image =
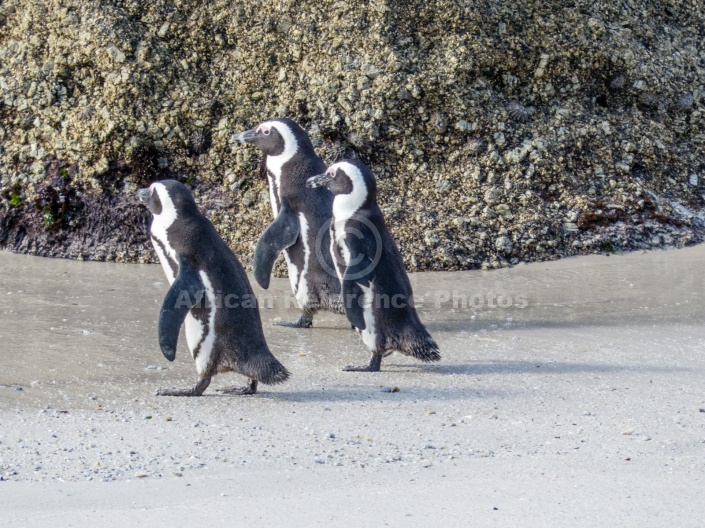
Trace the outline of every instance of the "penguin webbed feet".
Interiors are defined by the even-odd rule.
[[[224,394],[245,395],[251,395],[256,394],[258,385],[258,381],[249,377],[247,385],[241,387],[235,386],[228,387],[221,389],[216,389],[216,391]]]
[[[210,378],[202,378],[191,388],[185,389],[181,389],[173,387],[167,388],[161,388],[156,391],[155,395],[160,396],[183,396],[181,397],[200,396],[203,394],[210,383]]]
[[[368,365],[360,366],[356,366],[350,365],[343,368],[342,370],[348,372],[379,372],[381,367],[382,355],[373,354]]]
[[[297,321],[293,322],[283,321],[277,321],[272,323],[273,325],[278,326],[293,328],[311,328],[313,321],[312,317],[307,316],[304,314],[302,314]]]

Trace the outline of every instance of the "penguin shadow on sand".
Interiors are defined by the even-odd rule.
[[[426,380],[417,380],[412,384],[406,383],[402,380],[396,380],[392,383],[361,386],[353,385],[333,384],[329,387],[299,390],[293,389],[285,391],[270,392],[260,396],[287,402],[303,403],[310,402],[322,403],[379,401],[391,402],[442,401],[501,399],[512,397],[510,391],[499,389],[479,389],[475,388],[466,390],[454,388],[438,387]]]
[[[439,387],[426,379],[422,380],[415,380],[413,384],[405,383],[403,379],[395,379],[368,385],[350,385],[331,381],[330,385],[303,389],[292,387],[291,382],[284,388],[257,392],[250,398],[276,401],[298,403],[323,403],[380,401],[399,402],[477,400],[504,398],[511,397],[512,393],[506,390],[495,388],[490,389],[484,388],[460,389],[456,387],[451,388]],[[206,392],[199,397],[206,399],[235,398],[232,394],[216,389],[216,392]]]
[[[536,361],[522,360],[479,361],[470,363],[436,365],[433,370],[438,374],[449,375],[447,374],[474,376],[493,375],[517,375],[534,374],[539,376],[544,375],[567,374],[603,374],[623,372],[633,372],[670,373],[675,371],[688,372],[693,370],[686,367],[656,367],[633,364],[625,364],[621,365],[575,362],[556,361],[541,359]]]
[[[527,329],[531,324],[521,321],[513,321],[511,325],[507,325],[507,320],[499,318],[497,319],[469,320],[455,320],[449,319],[440,321],[436,320],[425,324],[426,328],[431,332],[438,333],[460,334],[467,333],[473,334],[481,331],[490,333],[506,330]]]

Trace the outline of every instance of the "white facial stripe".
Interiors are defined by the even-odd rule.
[[[204,271],[200,271],[199,274],[204,285],[207,304],[209,308],[208,315],[208,333],[203,339],[200,345],[199,353],[195,360],[197,372],[201,373],[205,371],[209,363],[216,337],[215,328],[216,302],[215,293],[208,277]]]
[[[336,222],[344,222],[353,216],[356,211],[360,208],[365,201],[367,196],[367,188],[362,175],[358,168],[347,162],[342,162],[332,165],[329,170],[333,170],[342,169],[350,179],[353,187],[352,192],[348,194],[335,195],[333,206],[333,216]]]
[[[276,156],[267,156],[266,164],[267,168],[273,175],[276,186],[276,196],[280,199],[281,185],[281,178],[283,165],[291,159],[295,155],[298,150],[298,143],[293,133],[289,127],[281,122],[273,121],[268,121],[261,124],[258,128],[265,127],[275,127],[284,140],[284,149],[282,153]],[[274,216],[277,216],[278,212],[275,206],[276,200],[272,200]],[[270,200],[272,190],[270,182]]]
[[[283,123],[274,121],[263,122],[261,126],[267,126],[276,129],[282,137],[284,141],[284,149],[281,154],[274,156],[268,156],[268,169],[270,162],[275,170],[271,169],[273,173],[281,175],[281,167],[295,155],[298,150],[298,143],[293,132],[288,126]]]
[[[304,266],[298,279],[298,284],[295,295],[300,306],[306,306],[308,299],[308,288],[306,276],[307,276],[311,251],[308,242],[308,224],[304,213],[299,212],[300,236],[304,246]]]

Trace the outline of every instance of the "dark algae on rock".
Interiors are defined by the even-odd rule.
[[[703,240],[705,60],[705,9],[700,1],[488,1],[308,1],[83,0],[3,0],[0,7],[0,247],[47,256],[136,262],[155,261],[146,236],[144,211],[132,200],[135,190],[162,178],[176,178],[192,187],[197,203],[248,267],[256,240],[271,219],[266,182],[261,176],[259,153],[232,144],[232,135],[271,117],[289,117],[303,125],[327,164],[348,156],[368,162],[379,181],[379,202],[409,270],[490,268],[598,251],[686,245]]]

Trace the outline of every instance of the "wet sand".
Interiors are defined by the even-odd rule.
[[[245,380],[233,374],[217,376],[202,399],[155,397],[157,387],[192,385],[196,372],[182,336],[176,362],[168,363],[157,349],[156,317],[167,286],[161,267],[50,260],[0,252],[0,358],[0,526],[58,526],[71,526],[210,523],[257,521],[273,525],[324,526],[469,526],[701,526],[705,513],[705,323],[704,245],[688,249],[574,258],[487,272],[426,273],[411,276],[421,317],[441,347],[443,360],[430,366],[397,354],[385,359],[379,374],[341,372],[342,366],[367,362],[367,351],[343,317],[322,313],[311,330],[295,330],[270,325],[273,320],[297,318],[286,279],[276,279],[267,293],[256,288],[269,347],[293,374],[289,383],[274,387],[261,386],[255,397],[221,396],[213,390]]]

